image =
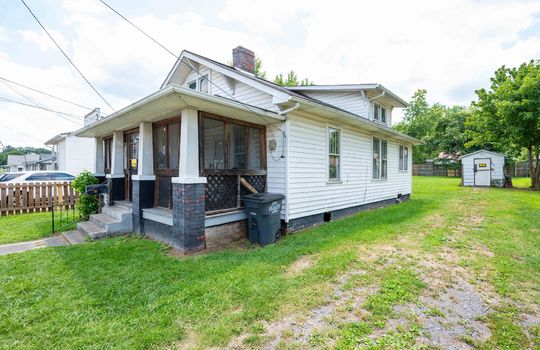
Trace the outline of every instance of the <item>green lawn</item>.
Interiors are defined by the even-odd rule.
[[[515,177],[513,178],[512,179],[512,183],[514,187],[519,188],[530,188],[531,186],[531,178],[527,177]]]
[[[265,341],[266,323],[296,313],[305,314],[314,307],[328,302],[341,276],[352,275],[347,285],[354,289],[363,284],[371,284],[362,300],[342,309],[359,319],[353,322],[339,316],[331,332],[322,334],[305,348],[329,341],[332,346],[347,349],[363,346],[366,336],[383,329],[392,316],[395,305],[417,303],[421,293],[432,293],[430,281],[422,271],[422,254],[439,257],[441,268],[451,266],[468,271],[476,282],[496,293],[499,303],[484,320],[492,333],[485,342],[477,343],[469,339],[463,339],[478,348],[521,349],[534,346],[539,329],[520,326],[519,319],[522,309],[533,308],[540,304],[540,193],[522,190],[494,189],[480,190],[458,187],[459,179],[414,178],[414,197],[402,204],[366,212],[288,236],[277,244],[263,248],[250,247],[184,258],[172,257],[165,247],[153,241],[136,238],[116,238],[75,246],[42,249],[0,258],[0,348],[47,349],[126,349],[175,348],[179,345],[196,348],[221,347],[244,334],[244,348],[258,348]],[[406,331],[385,333],[374,348],[411,348],[423,331],[420,323],[412,320]],[[370,256],[401,244],[399,252],[405,252],[404,259]],[[311,265],[295,274],[289,268],[304,257],[310,257]],[[448,262],[437,253],[450,250],[461,258]],[[430,313],[438,316],[442,311],[433,308]],[[351,274],[357,270],[367,271],[364,275]],[[477,247],[483,247],[491,253],[484,253]]]
[[[34,240],[50,236],[52,231],[52,216],[50,212],[22,214],[0,217],[0,244],[6,244]],[[55,232],[60,232],[73,229],[76,225],[76,221],[79,214],[70,212],[61,214],[57,212],[55,214]]]

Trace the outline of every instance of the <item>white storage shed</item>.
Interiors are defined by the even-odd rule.
[[[498,187],[503,187],[505,180],[504,170],[505,160],[505,155],[498,153],[484,150],[480,150],[463,156],[460,158],[462,163],[462,182],[463,186],[470,186],[487,187],[491,186]]]

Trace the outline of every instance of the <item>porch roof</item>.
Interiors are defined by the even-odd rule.
[[[152,122],[180,114],[182,108],[191,108],[226,116],[232,116],[237,119],[259,124],[266,125],[276,121],[285,121],[285,117],[273,112],[252,106],[247,107],[242,103],[222,97],[206,94],[173,84],[171,84],[124,108],[100,120],[74,132],[74,136],[89,137],[101,137],[110,135],[114,131],[121,131],[130,129],[138,126],[140,122]],[[260,118],[254,118],[254,111],[258,114]]]

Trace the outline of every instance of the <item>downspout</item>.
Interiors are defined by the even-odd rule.
[[[301,103],[297,102],[296,103],[294,106],[287,109],[278,113],[278,115],[280,115],[281,116],[293,111],[299,108]]]

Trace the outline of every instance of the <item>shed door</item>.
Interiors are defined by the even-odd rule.
[[[490,186],[491,182],[491,158],[474,158],[474,186]]]

